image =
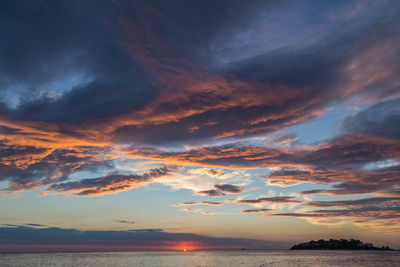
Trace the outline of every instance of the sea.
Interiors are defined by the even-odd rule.
[[[262,267],[273,266],[293,267],[298,266],[310,267],[315,266],[357,266],[364,267],[375,266],[379,267],[392,266],[400,266],[400,251],[323,251],[257,250],[202,250],[200,251],[181,251],[107,252],[42,253],[0,254],[0,266],[21,266],[25,267],[42,266],[91,266],[95,267],[108,266],[116,267],[119,266],[145,266],[156,267],[160,266],[187,267],[200,267],[207,266],[211,267],[252,266]]]

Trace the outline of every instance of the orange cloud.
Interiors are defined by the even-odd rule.
[[[82,196],[98,196],[108,194],[114,194],[119,192],[128,190],[149,182],[153,179],[169,175],[172,175],[169,173],[178,169],[173,166],[164,166],[156,169],[152,169],[148,172],[141,175],[125,175],[114,172],[110,173],[103,177],[87,179],[85,179],[75,182],[70,182],[55,184],[51,185],[46,191],[45,194],[52,192]]]

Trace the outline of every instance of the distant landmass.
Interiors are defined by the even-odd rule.
[[[348,240],[344,239],[336,240],[337,239],[324,240],[322,239],[317,241],[311,241],[304,243],[297,244],[291,247],[290,250],[394,250],[387,246],[378,248],[371,243],[364,243],[359,240],[353,240],[355,239]]]

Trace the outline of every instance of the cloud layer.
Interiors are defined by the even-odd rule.
[[[98,196],[117,193],[152,184],[165,185],[174,190],[186,189],[193,191],[193,197],[201,200],[178,200],[176,206],[235,204],[285,204],[298,210],[260,208],[242,210],[240,217],[250,213],[265,213],[264,217],[297,217],[315,219],[345,218],[359,224],[379,223],[388,227],[397,222],[400,179],[400,4],[396,1],[385,1],[366,4],[360,1],[327,3],[306,1],[286,3],[263,1],[156,1],[136,2],[122,0],[87,3],[80,1],[3,1],[0,6],[0,83],[0,197],[29,190],[42,190],[38,195],[62,194],[78,196]],[[252,192],[252,183],[265,192],[303,184],[295,193],[261,197]],[[315,132],[317,128],[330,131],[334,132],[321,140]],[[116,163],[128,159],[136,162],[124,169]],[[339,198],[334,201],[303,201],[325,197]],[[216,202],[207,197],[218,197],[223,200]],[[16,232],[30,230],[19,227]],[[342,200],[347,197],[362,200]],[[218,213],[201,211],[209,215]]]
[[[80,231],[76,229],[50,228],[34,228],[26,226],[17,226],[13,227],[1,227],[0,252],[8,252],[17,250],[22,251],[38,251],[47,250],[53,245],[52,251],[76,251],[129,250],[149,250],[153,249],[170,250],[181,250],[185,247],[191,249],[224,248],[240,248],[242,247],[253,248],[285,247],[289,244],[248,239],[221,238],[211,237],[187,233],[173,233],[167,232],[161,229],[134,229],[126,231]]]

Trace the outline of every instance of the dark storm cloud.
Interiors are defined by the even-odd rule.
[[[103,25],[105,12],[112,16],[118,15],[112,4],[107,1],[98,1],[96,5],[74,1],[65,2],[61,1],[42,1],[38,8],[33,8],[29,5],[29,1],[1,2],[1,18],[0,22],[3,26],[0,32],[2,39],[7,41],[1,43],[0,50],[3,89],[15,84],[27,86],[29,90],[33,90],[52,81],[56,81],[66,75],[81,71],[87,74],[101,73],[115,71],[113,67],[120,71],[130,63],[122,55],[110,39],[104,36],[110,36]]]
[[[182,245],[189,244],[197,248],[236,248],[245,247],[252,248],[285,247],[284,243],[279,243],[268,241],[264,241],[249,239],[220,238],[204,236],[188,233],[170,233],[166,232],[161,229],[137,229],[130,231],[92,231],[80,231],[75,229],[49,228],[34,228],[23,226],[17,227],[0,227],[0,251],[21,251],[23,245],[31,245],[27,250],[38,251],[42,245],[49,245],[56,246],[54,250],[64,250],[63,246],[76,246],[76,250],[92,250],[101,249],[101,246],[109,250],[114,246],[118,249],[154,249],[161,249],[182,250]],[[87,245],[86,249],[80,245]]]
[[[200,61],[206,61],[211,49],[210,41],[226,33],[230,34],[232,30],[245,29],[251,25],[249,17],[253,15],[256,9],[260,9],[271,12],[280,4],[273,1],[231,1],[227,0],[215,1],[210,0],[200,1],[185,1],[181,0],[168,2],[158,1],[135,2],[122,0],[117,2],[123,14],[120,21],[123,27],[136,35],[130,36],[130,41],[137,41],[142,47],[135,47],[135,49],[145,53],[135,56],[144,58],[148,61],[156,60],[159,63],[171,62],[169,60],[178,58],[180,59],[194,57]],[[167,71],[173,69],[173,66],[169,66],[160,64]],[[188,62],[183,61],[179,62],[185,66]],[[161,41],[156,44],[155,40]]]
[[[110,122],[101,138],[117,142],[155,144],[189,143],[218,138],[254,135],[275,130],[304,121],[321,114],[326,106],[353,96],[365,94],[375,98],[386,97],[396,92],[395,83],[400,64],[395,59],[399,51],[399,17],[396,12],[388,11],[391,16],[375,21],[361,21],[348,27],[331,30],[329,37],[301,49],[283,48],[218,68],[213,65],[214,52],[213,43],[217,37],[232,35],[232,31],[245,30],[252,26],[254,15],[271,14],[283,4],[263,1],[202,1],[198,2],[174,1],[170,3],[156,1],[143,3],[123,1],[97,1],[89,4],[78,1],[44,1],[36,5],[29,5],[18,2],[3,3],[1,23],[5,25],[0,33],[5,41],[0,47],[0,70],[5,78],[1,82],[2,87],[10,92],[17,87],[22,89],[20,104],[14,109],[5,111],[12,120],[47,122],[63,125],[65,133],[96,127],[90,123]],[[381,75],[371,75],[371,69],[362,67],[373,64],[379,66]],[[73,79],[80,75],[83,79],[74,84],[62,78],[68,77]],[[46,91],[50,87],[57,87],[53,95]],[[70,86],[65,94],[61,88]],[[91,134],[80,131],[83,136]],[[354,82],[355,76],[360,78]]]
[[[343,122],[342,127],[345,132],[356,133],[365,133],[379,135],[388,137],[392,138],[396,138],[400,139],[400,99],[395,99],[376,104],[364,109],[353,115],[347,116]]]
[[[271,84],[284,84],[293,88],[310,88],[304,90],[304,95],[297,100],[303,101],[314,101],[318,105],[326,104],[331,101],[338,101],[343,97],[355,93],[376,95],[378,97],[394,94],[398,91],[395,75],[400,71],[400,64],[390,57],[391,55],[398,56],[400,49],[397,34],[400,30],[398,26],[399,16],[397,14],[389,19],[384,19],[379,22],[362,26],[354,24],[347,29],[342,29],[331,32],[330,37],[302,50],[281,49],[237,63],[232,66],[232,72],[242,80],[256,80]],[[363,60],[366,55],[375,56],[382,61],[376,62],[370,62],[385,70],[389,72],[387,76],[381,77],[364,77],[372,70],[358,66]],[[371,79],[363,80],[353,83],[349,74],[358,75],[362,79]],[[389,49],[384,45],[391,45]]]
[[[400,31],[398,25],[399,17],[396,12],[390,17],[374,23],[357,23],[346,29],[337,29],[327,38],[303,49],[280,49],[266,54],[242,61],[218,70],[212,69],[202,76],[203,84],[199,81],[199,77],[183,72],[179,75],[168,75],[168,81],[172,83],[176,78],[188,81],[176,84],[186,90],[161,101],[153,109],[153,117],[157,117],[161,114],[167,114],[174,118],[161,124],[145,125],[124,125],[115,131],[115,140],[125,142],[136,140],[145,143],[165,144],[170,142],[177,143],[184,141],[195,142],[203,139],[254,135],[279,129],[283,127],[304,121],[320,114],[327,105],[340,102],[355,96],[377,99],[398,93],[397,74],[400,70],[400,64],[395,59],[400,52],[398,36]],[[132,47],[138,47],[138,40],[133,40]],[[371,66],[375,66],[381,70],[378,74]],[[187,62],[183,59],[177,59],[171,63],[178,62]],[[136,48],[131,53],[135,55],[139,53]],[[242,102],[237,101],[239,94]],[[199,91],[203,87],[208,90]],[[223,93],[219,88],[225,88]],[[167,65],[156,61],[163,66]]]
[[[153,88],[143,78],[143,73],[128,72],[124,74],[117,74],[111,77],[97,79],[87,84],[75,87],[71,91],[66,93],[60,98],[55,100],[50,98],[42,98],[22,103],[16,111],[12,113],[13,117],[23,120],[42,121],[63,124],[90,122],[99,122],[115,116],[127,113],[142,107],[146,101],[150,100],[153,93]]]
[[[102,120],[129,112],[143,106],[154,94],[155,90],[145,73],[136,62],[127,56],[121,47],[117,35],[109,24],[109,20],[117,19],[119,13],[115,5],[110,1],[99,1],[95,3],[83,3],[79,1],[42,1],[43,8],[33,8],[18,1],[14,2],[2,3],[0,23],[4,26],[0,32],[3,40],[8,40],[0,45],[0,71],[2,75],[0,82],[0,90],[17,92],[20,97],[20,103],[16,110],[11,110],[7,112],[13,119],[75,124]],[[59,94],[55,99],[46,90]],[[60,87],[67,87],[59,92]],[[63,94],[64,90],[70,91]]]

